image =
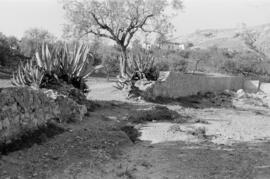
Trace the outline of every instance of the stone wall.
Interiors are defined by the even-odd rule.
[[[11,140],[20,136],[26,132],[37,129],[37,128],[46,124],[49,120],[53,119],[57,119],[60,121],[65,121],[73,119],[81,120],[83,115],[87,112],[86,107],[78,104],[72,100],[67,98],[61,97],[54,99],[49,97],[41,91],[24,87],[26,88],[8,88],[0,89],[0,143],[5,143]]]
[[[147,90],[148,96],[152,96],[150,98],[162,97],[169,98],[175,98],[187,96],[195,95],[199,93],[214,92],[219,92],[223,91],[227,89],[231,90],[235,90],[242,89],[244,84],[244,79],[241,77],[230,76],[218,74],[187,74],[172,72],[168,72],[162,75],[164,79],[161,79],[154,84],[149,88]]]

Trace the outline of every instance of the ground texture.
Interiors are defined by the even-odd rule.
[[[101,79],[95,78],[88,82],[91,91],[87,98],[98,101],[100,107],[87,115],[83,121],[75,123],[51,126],[35,136],[35,143],[28,142],[29,145],[15,146],[9,146],[11,150],[2,151],[0,162],[0,178],[16,177],[21,178],[129,178],[151,178],[155,179],[162,178],[219,178],[270,178],[270,150],[269,133],[270,119],[269,107],[263,101],[249,97],[234,98],[227,94],[186,98],[175,101],[161,100],[158,105],[163,105],[179,114],[171,121],[148,121],[134,124],[130,121],[132,112],[150,108],[158,103],[151,103],[140,100],[129,100],[125,98],[128,93],[119,91],[113,87],[114,83]],[[136,128],[143,134],[139,137],[144,141],[137,140],[134,144],[127,135],[127,131],[123,130],[123,126],[132,126]],[[163,133],[159,137],[154,131],[158,134]],[[3,85],[9,85],[6,81]]]

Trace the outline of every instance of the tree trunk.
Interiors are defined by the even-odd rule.
[[[121,46],[121,52],[122,54],[120,60],[120,77],[124,78],[128,78],[129,77],[128,68],[128,64],[127,60],[128,60],[127,54],[127,50],[126,47]]]
[[[261,79],[259,79],[259,83],[257,88],[257,92],[260,92],[261,90],[261,86],[262,82]]]
[[[196,70],[197,72],[199,62],[202,60],[200,59],[196,61],[195,68],[193,71],[193,74],[195,74]]]
[[[107,80],[108,82],[110,79],[110,73],[108,71],[106,76]]]

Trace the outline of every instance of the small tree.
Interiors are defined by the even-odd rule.
[[[170,71],[179,72],[183,73],[187,72],[188,64],[188,62],[184,59],[180,59],[178,60],[174,60],[170,65]]]
[[[139,32],[143,32],[152,33],[150,32],[166,33],[170,30],[172,25],[169,22],[169,16],[165,14],[165,9],[170,5],[172,5],[173,9],[178,9],[182,8],[182,4],[181,0],[173,0],[170,4],[168,0],[98,0],[65,0],[63,3],[63,7],[66,12],[66,15],[69,22],[65,29],[65,33],[71,33],[82,36],[90,34],[93,34],[97,36],[107,38],[112,40],[118,44],[121,49],[122,54],[122,58],[120,58],[120,69],[122,77],[129,77],[128,63],[127,58],[128,60],[127,49],[134,35]]]
[[[204,61],[210,58],[210,55],[206,52],[208,51],[202,50],[197,50],[199,51],[194,51],[191,55],[192,58],[195,59],[196,63],[195,61],[195,66],[193,70],[193,75],[197,70],[198,72],[198,67],[200,62]]]
[[[24,60],[27,58],[21,54],[20,51],[19,41],[17,38],[13,37],[8,37],[3,34],[0,31],[0,67],[2,66],[6,67],[1,69],[1,70],[6,72],[10,72],[15,69],[20,61],[20,60]]]
[[[249,30],[245,30],[242,34],[242,39],[243,39],[245,44],[252,50],[256,52],[260,57],[258,60],[257,64],[261,64],[265,59],[267,57],[263,51],[259,48],[258,47],[256,44],[256,43],[258,40],[260,34],[257,33],[257,32]],[[262,81],[261,83],[261,79],[259,76],[259,84],[257,90],[258,92],[260,89],[261,85]]]

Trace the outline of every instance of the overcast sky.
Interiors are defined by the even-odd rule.
[[[176,36],[192,32],[199,29],[220,28],[230,28],[235,27],[241,23],[245,23],[250,26],[258,25],[268,23],[270,23],[270,0],[184,0],[184,10],[175,18],[174,23],[177,30],[175,36]],[[0,0],[0,31],[7,35],[14,35],[20,38],[25,30],[34,27],[42,28],[48,30],[57,36],[60,36],[62,32],[62,26],[65,22],[63,10],[57,0]]]

